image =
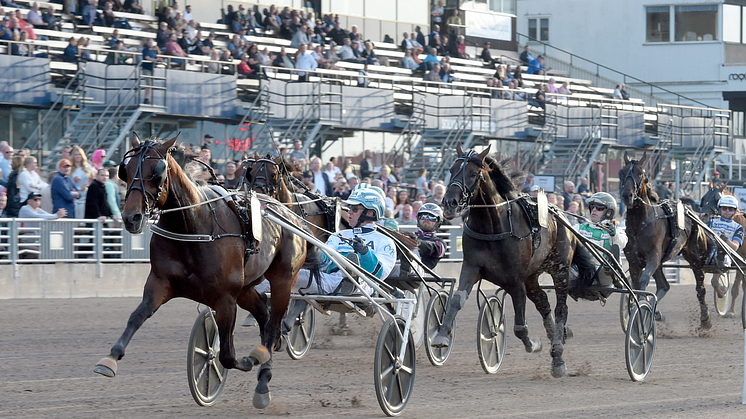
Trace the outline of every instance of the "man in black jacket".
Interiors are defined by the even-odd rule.
[[[373,169],[372,162],[373,154],[371,150],[365,150],[363,159],[360,164],[360,178],[362,179],[366,178],[370,178]]]
[[[105,184],[108,179],[108,169],[99,169],[94,180],[89,187],[86,198],[85,209],[85,213],[84,217],[87,219],[98,219],[103,221],[108,217],[112,217],[112,212],[108,205]]]

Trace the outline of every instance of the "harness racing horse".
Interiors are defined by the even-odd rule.
[[[671,212],[667,212],[662,205],[654,202],[650,199],[650,186],[643,167],[647,157],[646,152],[639,161],[631,160],[625,152],[620,191],[624,202],[627,208],[626,231],[629,240],[624,250],[628,263],[633,286],[638,290],[646,290],[652,275],[657,285],[656,296],[659,302],[671,287],[663,274],[662,264],[681,253],[688,262],[695,276],[697,295],[700,307],[700,328],[709,329],[711,324],[705,299],[704,274],[704,266],[707,254],[707,240],[704,231],[689,218],[685,218],[684,229],[676,228],[676,205]],[[662,320],[663,316],[657,311],[655,320]]]
[[[532,301],[542,316],[547,335],[551,342],[552,372],[553,377],[562,377],[566,371],[562,357],[568,311],[567,306],[569,266],[577,264],[584,282],[592,278],[594,271],[590,254],[564,224],[559,223],[551,211],[548,216],[548,228],[534,229],[525,209],[527,197],[518,193],[514,181],[523,173],[506,171],[501,163],[488,155],[489,147],[480,154],[473,151],[464,152],[459,143],[457,147],[458,156],[450,170],[451,179],[443,200],[445,218],[452,219],[458,213],[469,208],[469,213],[464,222],[463,259],[458,290],[449,301],[445,317],[432,346],[445,347],[452,344],[451,335],[457,313],[464,305],[474,284],[483,278],[504,289],[512,298],[515,314],[514,333],[523,343],[527,352],[541,351],[541,340],[530,338],[525,319],[526,296]],[[540,287],[538,279],[542,272],[548,272],[553,278],[557,299],[554,317],[546,294]]]
[[[726,183],[719,183],[716,185],[711,185],[710,189],[703,196],[701,200],[701,212],[700,216],[707,224],[714,217],[720,215],[717,204],[723,195],[733,195],[726,187]],[[735,306],[739,292],[739,282],[746,293],[746,280],[740,270],[737,270],[734,283],[731,288],[733,294],[729,300],[729,304],[725,312],[724,317],[735,317]],[[746,229],[746,218],[740,210],[733,216],[733,220]],[[736,252],[743,258],[746,258],[746,246],[741,245]]]
[[[257,231],[256,226],[247,227],[236,204],[224,190],[207,186],[199,187],[192,183],[170,154],[177,137],[161,142],[150,139],[142,142],[135,133],[131,140],[132,149],[126,154],[120,166],[120,176],[128,185],[122,216],[125,228],[132,234],[140,234],[152,211],[160,211],[160,219],[151,229],[153,233],[150,245],[151,270],[145,284],[142,301],[129,318],[126,328],[108,356],[100,361],[94,371],[112,378],[116,373],[117,362],[123,358],[126,347],[136,331],[162,305],[173,298],[184,297],[209,306],[214,310],[220,341],[219,361],[224,367],[248,371],[261,363],[253,402],[255,407],[264,409],[270,402],[271,359],[273,350],[280,336],[280,323],[288,304],[292,286],[305,259],[306,247],[304,240],[262,217],[251,219],[251,223],[261,223],[261,234],[251,234],[248,241],[246,231]],[[259,321],[262,344],[247,357],[235,359],[233,336],[237,304],[252,313]],[[271,283],[271,314],[254,287],[264,275]],[[289,219],[295,218],[290,211],[267,197],[261,197]]]

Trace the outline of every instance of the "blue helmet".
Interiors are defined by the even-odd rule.
[[[368,209],[373,209],[376,215],[376,220],[380,219],[384,217],[385,203],[385,194],[380,188],[368,185],[368,184],[363,183],[356,186],[356,187],[345,202],[346,204],[353,205],[359,204]]]

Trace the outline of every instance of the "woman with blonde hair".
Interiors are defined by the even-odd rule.
[[[94,176],[92,169],[84,152],[78,145],[73,145],[70,153],[72,166],[72,170],[70,176],[81,195],[75,202],[75,218],[83,218],[85,213],[85,208],[86,196],[88,187],[92,181]]]

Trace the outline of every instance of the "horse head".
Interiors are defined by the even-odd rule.
[[[260,158],[251,159],[245,175],[247,181],[250,189],[263,194],[276,198],[279,186],[282,179],[282,173],[281,169],[282,159],[278,157],[274,159],[268,156]]]
[[[640,196],[643,191],[647,191],[647,186],[648,180],[644,168],[644,164],[647,158],[646,151],[640,160],[631,160],[625,151],[624,158],[624,166],[620,175],[620,188],[622,198],[626,206],[631,207],[635,200]]]
[[[464,152],[460,143],[457,143],[457,152],[458,156],[454,162],[450,170],[450,181],[443,199],[444,213],[444,217],[448,219],[452,219],[467,207],[475,193],[480,187],[481,183],[485,180],[485,161],[490,149],[489,145],[481,154],[471,150]]]
[[[137,133],[133,133],[131,140],[132,149],[126,153],[119,167],[119,176],[127,185],[127,189],[122,217],[126,230],[133,234],[140,234],[148,217],[156,207],[164,205],[167,198],[168,183],[169,163],[168,159],[170,150],[178,138],[179,134],[168,140],[159,142],[149,139],[142,142]]]
[[[724,194],[725,184],[720,184],[711,184],[709,189],[701,199],[700,210],[700,214],[718,214],[718,202]]]

